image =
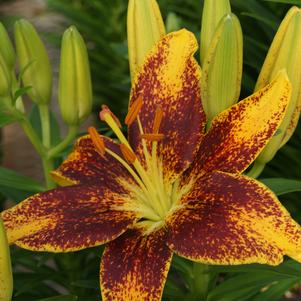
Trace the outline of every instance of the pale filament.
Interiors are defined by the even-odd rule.
[[[158,142],[157,137],[165,137],[159,133],[161,121],[162,121],[163,115],[162,109],[158,107],[155,115],[152,133],[145,133],[139,116],[139,105],[141,108],[141,103],[137,103],[134,112],[129,112],[127,118],[131,123],[135,120],[137,121],[140,134],[142,138],[142,143],[143,153],[146,164],[146,170],[141,164],[136,156],[127,139],[121,131],[115,116],[112,116],[108,108],[107,108],[100,113],[102,121],[105,121],[115,134],[121,143],[122,153],[125,158],[125,160],[111,150],[105,147],[105,152],[113,157],[124,166],[133,177],[141,189],[141,194],[136,190],[137,195],[142,202],[152,208],[157,215],[163,220],[170,208],[172,204],[168,191],[163,176],[163,166],[161,160],[158,160],[157,156]],[[148,143],[151,143],[151,152],[148,148]],[[141,196],[142,192],[145,196]]]

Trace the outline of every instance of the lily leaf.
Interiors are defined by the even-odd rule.
[[[278,301],[283,295],[286,291],[287,291],[297,283],[300,282],[300,279],[286,279],[279,282],[276,282],[271,285],[265,290],[259,293],[256,297],[251,300],[254,301],[267,301],[265,300],[274,301]]]
[[[17,99],[21,96],[22,96],[28,92],[32,87],[33,86],[25,86],[27,87],[23,87],[19,89],[16,91],[15,91],[13,99],[13,103],[15,103]]]
[[[281,178],[268,178],[264,179],[260,179],[260,181],[269,187],[277,196],[293,192],[301,191],[301,181],[297,180]]]
[[[287,4],[298,5],[300,6],[301,2],[300,4],[300,0],[263,0],[267,2],[283,3]]]
[[[78,297],[74,295],[61,295],[63,296],[58,296],[47,298],[45,298],[37,300],[38,301],[74,301],[78,300]]]
[[[39,183],[32,179],[24,176],[16,172],[9,169],[3,168],[5,167],[0,167],[0,186],[8,187],[24,191],[30,191],[35,192],[44,190],[43,187]]]
[[[39,137],[42,138],[41,120],[40,119],[39,109],[37,105],[34,105],[31,110],[29,118],[31,123],[33,127],[36,131]],[[55,116],[51,111],[50,113],[51,133],[51,144],[54,145],[58,144],[60,141],[60,127],[57,120]]]

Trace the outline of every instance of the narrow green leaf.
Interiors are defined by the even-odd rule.
[[[260,179],[260,181],[269,187],[277,196],[293,192],[301,191],[301,181],[297,180],[281,178],[268,178],[264,179]]]
[[[92,280],[80,280],[74,281],[73,280],[72,285],[76,287],[86,288],[90,288],[94,289],[94,288],[98,287],[99,283],[96,278]]]
[[[263,0],[267,2],[283,3],[287,4],[298,5],[300,6],[301,4],[300,0]]]
[[[278,301],[282,297],[284,293],[294,286],[296,283],[300,282],[300,279],[284,279],[284,280],[277,282],[274,283],[265,290],[262,291],[264,292],[260,292],[257,296],[252,299],[252,301]]]
[[[242,14],[242,15],[250,17],[255,19],[264,23],[273,29],[277,27],[278,23],[272,20],[268,19],[267,19],[264,17],[263,17],[260,15],[254,13],[250,13],[244,12],[240,14]]]
[[[0,185],[0,193],[7,199],[11,200],[16,203],[18,203],[22,201],[28,197],[36,192],[40,192],[38,191],[29,191],[19,190],[15,188],[11,187],[3,186]]]
[[[274,275],[269,273],[262,272],[260,273],[254,273],[250,274],[248,273],[242,274],[232,277],[228,279],[211,291],[209,297],[209,301],[213,301],[217,300],[222,301],[237,301],[248,300],[252,296],[256,295],[259,291],[272,283],[276,281],[287,279],[287,275]]]
[[[78,300],[78,297],[74,295],[61,295],[63,296],[58,296],[47,298],[45,298],[37,300],[38,301],[74,301]]]
[[[15,91],[13,99],[13,103],[15,103],[17,99],[21,96],[22,96],[28,92],[32,87],[33,86],[25,86],[27,87],[23,87]]]
[[[43,188],[39,183],[32,179],[24,176],[16,172],[9,169],[3,168],[5,167],[0,167],[0,186],[10,187],[14,189],[26,191],[30,191],[34,192],[39,191],[43,191]]]
[[[37,134],[40,138],[41,139],[42,134],[40,117],[39,110],[37,105],[34,105],[31,110],[29,118],[32,125],[35,130],[36,130]],[[60,127],[58,123],[56,118],[52,112],[50,112],[51,135],[51,145],[55,145],[59,143],[60,141]]]
[[[254,264],[231,266],[210,266],[210,270],[214,272],[225,273],[247,273],[250,275],[251,273],[260,274],[265,274],[285,276],[285,278],[295,278],[297,277],[301,279],[301,264],[293,260],[287,260],[281,264],[277,266],[272,266],[260,264]]]

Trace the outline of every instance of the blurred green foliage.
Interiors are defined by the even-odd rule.
[[[75,24],[88,42],[94,86],[95,110],[99,110],[101,104],[106,103],[112,108],[118,117],[123,117],[126,113],[130,87],[130,82],[127,55],[126,28],[126,20],[127,0],[48,0],[49,7],[65,15],[68,23]],[[301,6],[300,0],[231,0],[232,11],[239,17],[242,26],[244,37],[244,60],[241,99],[251,94],[253,90],[264,59],[279,25],[288,10],[293,4]],[[276,158],[270,163],[263,174],[264,177],[284,177],[301,179],[301,141],[301,130],[300,125],[290,142],[278,153]],[[176,14],[182,26],[194,32],[199,40],[203,0],[158,0],[159,5],[164,19],[171,13]],[[301,221],[301,205],[295,203],[294,208],[299,207]],[[297,201],[296,195],[292,195],[289,199]]]
[[[127,102],[130,85],[127,56],[126,29],[126,19],[127,1],[113,0],[48,0],[49,7],[67,16],[67,23],[76,25],[88,43],[94,84],[95,104],[108,103],[118,115],[124,116],[127,108]],[[266,1],[252,0],[245,1],[239,0],[231,0],[232,11],[240,18],[244,35],[244,75],[242,97],[251,93],[254,87],[256,79],[269,46],[280,22],[290,6],[289,4],[280,4]],[[157,0],[165,20],[169,13],[175,13],[179,18],[183,27],[193,31],[199,38],[203,1],[187,0]]]
[[[101,1],[93,0],[89,1],[67,0],[53,0],[49,1],[49,7],[63,13],[68,19],[70,24],[74,24],[83,35],[88,46],[91,66],[94,91],[94,100],[97,111],[102,103],[110,104],[112,110],[116,111],[122,115],[126,113],[126,107],[128,93],[130,85],[127,56],[126,33],[126,17],[127,1],[113,0],[107,0]]]

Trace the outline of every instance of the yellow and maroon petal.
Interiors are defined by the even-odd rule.
[[[193,34],[186,30],[181,30],[167,35],[152,49],[136,78],[131,92],[130,107],[137,101],[142,99],[142,104],[139,115],[145,135],[154,133],[154,122],[157,109],[162,109],[163,113],[163,117],[159,127],[155,126],[164,137],[159,143],[158,151],[163,157],[164,169],[168,177],[172,178],[182,172],[189,164],[192,160],[197,150],[204,131],[205,121],[206,118],[201,104],[199,83],[201,74],[200,68],[193,56],[197,48],[197,42]],[[137,119],[129,128],[129,137],[130,143],[139,155],[142,151],[141,140]]]
[[[213,172],[199,179],[192,190],[182,200],[183,207],[168,218],[167,225],[169,233],[167,242],[171,249],[181,256],[204,263],[213,264],[236,264],[259,263],[274,265],[281,263],[285,254],[301,262],[301,228],[290,216],[286,210],[280,203],[277,198],[267,187],[253,179],[240,175],[234,175],[222,172]]]
[[[102,258],[100,276],[102,295],[104,301],[160,301],[172,258],[172,251],[165,245],[166,234],[163,229],[159,230],[148,235],[143,235],[140,230],[134,229],[128,231],[116,240],[109,243],[106,248]]]
[[[17,205],[3,212],[2,216],[8,237],[9,243],[14,243],[24,248],[39,251],[64,252],[73,251],[95,246],[105,243],[121,235],[134,221],[136,216],[131,212],[117,210],[119,207],[123,206],[125,201],[118,195],[100,187],[99,185],[75,185],[56,189],[46,192],[34,195]]]
[[[193,167],[193,174],[202,174],[209,171],[218,170],[233,173],[241,173],[251,164],[275,133],[282,121],[290,98],[291,86],[289,81],[285,73],[281,72],[273,82],[267,86],[244,100],[218,115],[213,121],[211,128],[203,140]]]
[[[104,185],[113,191],[122,193],[123,189],[119,181],[120,178],[132,179],[132,177],[124,167],[114,158],[107,153],[101,155],[96,149],[89,135],[87,135],[82,137],[77,141],[73,151],[61,165],[58,169],[52,172],[52,176],[57,183],[62,186],[78,184],[93,184]],[[101,136],[105,144],[105,146],[118,155],[122,157],[120,147],[112,140],[103,136]]]

